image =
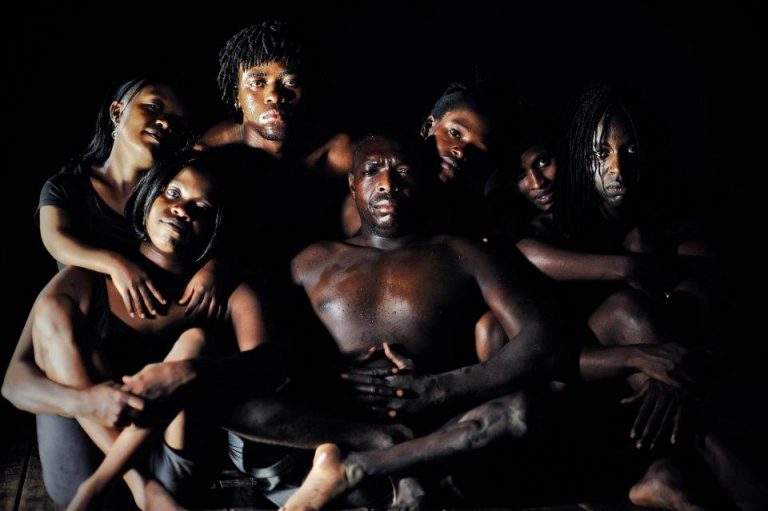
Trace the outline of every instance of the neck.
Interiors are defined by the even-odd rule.
[[[140,163],[136,162],[133,158],[114,147],[104,164],[98,170],[106,180],[118,190],[128,193],[132,191],[143,173],[151,167],[152,161]]]
[[[155,246],[146,241],[141,243],[139,251],[142,255],[159,267],[175,275],[180,275],[186,272],[188,265],[185,261],[181,259],[175,254],[167,254],[159,251]]]
[[[393,250],[405,247],[410,245],[418,238],[418,234],[414,231],[405,234],[389,236],[383,236],[376,233],[364,224],[361,229],[361,231],[357,238],[362,245],[383,250]]]
[[[248,124],[241,124],[242,136],[243,142],[250,147],[263,150],[275,158],[278,159],[282,158],[284,151],[285,141],[281,140],[279,141],[267,140],[253,127]]]

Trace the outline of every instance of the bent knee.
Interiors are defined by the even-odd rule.
[[[70,298],[63,296],[47,296],[38,298],[34,307],[34,317],[32,325],[32,336],[35,361],[44,371],[49,352],[55,351],[59,359],[67,353],[78,356],[80,352],[76,339],[73,319],[75,314],[79,313],[75,304]]]
[[[476,350],[479,361],[483,362],[488,360],[494,354],[507,342],[507,337],[502,327],[491,311],[487,311],[476,324],[475,328]]]
[[[635,342],[631,333],[636,331],[640,328],[645,328],[652,323],[653,315],[653,307],[649,299],[634,289],[626,289],[617,292],[608,297],[595,311],[589,319],[589,326],[602,341],[605,337],[621,344],[623,339],[627,342]]]
[[[195,327],[187,330],[180,335],[178,340],[174,344],[165,361],[177,360],[182,360],[199,357],[203,355],[210,349],[212,342],[208,333],[203,328]]]

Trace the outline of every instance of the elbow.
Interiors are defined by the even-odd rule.
[[[21,409],[18,385],[13,376],[13,370],[10,366],[3,381],[1,392],[2,397],[11,403],[15,407]]]

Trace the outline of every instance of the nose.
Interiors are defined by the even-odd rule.
[[[463,146],[456,145],[451,148],[451,152],[452,156],[458,160],[463,160],[465,152],[465,147]]]
[[[264,100],[266,104],[281,104],[285,103],[287,99],[286,95],[287,91],[286,90],[279,81],[275,81],[271,84],[268,84]]]
[[[157,117],[155,121],[155,125],[160,127],[161,129],[165,131],[169,131],[170,129],[170,121],[163,115],[161,115]]]
[[[189,213],[186,206],[181,202],[177,202],[171,206],[171,212],[175,217],[189,221],[190,219]]]
[[[611,154],[606,162],[606,174],[612,174],[618,177],[621,177],[622,170],[622,166],[621,159],[619,155],[615,153]]]
[[[379,180],[378,178],[377,188],[379,192],[390,192],[398,190],[398,186],[396,178],[393,175],[391,171],[384,171],[379,174]]]
[[[529,168],[526,171],[525,177],[528,187],[533,190],[538,190],[544,185],[546,180],[542,174],[538,170]]]

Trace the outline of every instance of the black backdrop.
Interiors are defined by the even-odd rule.
[[[765,132],[762,128],[765,84],[758,76],[766,61],[765,21],[757,1],[672,7],[646,2],[515,2],[500,8],[501,1],[469,0],[463,3],[431,2],[415,4],[376,2],[332,3],[300,7],[297,2],[213,2],[191,9],[187,3],[123,2],[105,7],[102,3],[68,2],[53,7],[32,2],[18,3],[18,14],[3,13],[3,159],[2,214],[6,239],[2,246],[2,330],[0,362],[4,368],[32,301],[55,268],[42,246],[33,216],[41,183],[87,143],[98,106],[109,86],[122,79],[167,67],[183,71],[203,102],[198,106],[204,124],[224,117],[216,89],[217,53],[228,37],[247,24],[269,17],[280,17],[298,24],[319,57],[318,115],[341,128],[362,127],[370,119],[415,126],[450,79],[467,79],[478,73],[506,77],[523,98],[560,105],[589,80],[611,79],[639,92],[672,149],[669,162],[681,177],[671,195],[692,198],[732,233],[739,271],[752,272],[753,240],[760,235],[757,222],[761,199],[757,185],[764,162]]]

